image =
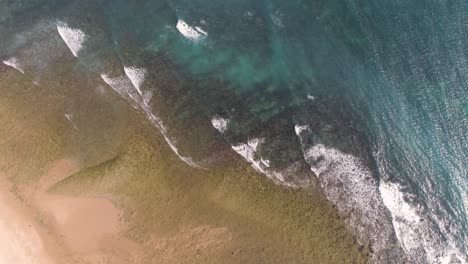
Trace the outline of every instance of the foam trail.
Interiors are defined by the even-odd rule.
[[[206,36],[208,35],[208,33],[202,29],[203,28],[196,26],[198,27],[195,27],[196,30],[202,34]]]
[[[179,32],[185,37],[190,40],[195,41],[199,40],[205,37],[209,34],[203,30],[199,27],[194,28],[188,25],[185,21],[181,20],[178,20],[176,27]]]
[[[227,131],[230,121],[229,119],[224,118],[220,116],[214,116],[211,120],[211,122],[214,128],[218,130],[221,133],[225,133],[223,132]]]
[[[108,85],[125,99],[129,102],[131,103],[134,108],[138,108],[138,104],[137,103],[138,99],[138,95],[133,92],[133,87],[129,79],[125,76],[111,77],[106,74],[102,74],[100,75],[104,82]]]
[[[146,93],[143,95],[141,90],[137,89],[136,87],[128,75],[132,76],[134,78],[138,77],[141,72],[137,74],[133,75],[134,70],[126,70],[130,72],[125,75],[114,77],[110,77],[106,74],[100,74],[101,78],[114,90],[133,105],[136,109],[140,109],[144,111],[148,118],[152,123],[162,134],[164,138],[170,147],[177,156],[188,165],[192,167],[202,169],[207,169],[195,163],[192,158],[181,155],[174,142],[169,136],[166,127],[160,118],[159,118],[152,112],[150,108],[149,103],[151,99],[151,93]],[[134,80],[137,84],[144,79],[136,79]]]
[[[57,25],[57,29],[59,34],[70,50],[75,57],[78,57],[78,54],[83,47],[83,45],[86,39],[86,34],[85,36],[84,32],[79,29],[70,28],[66,23],[62,22],[58,22]]]
[[[124,71],[127,76],[130,80],[133,85],[137,90],[140,95],[143,95],[141,88],[141,87],[145,80],[147,72],[147,70],[143,68],[138,68],[131,66],[129,67],[124,67]]]
[[[175,154],[183,161],[190,166],[196,168],[208,170],[208,169],[199,165],[194,162],[193,162],[192,158],[183,156],[179,153],[179,151],[175,145],[173,141],[169,136],[167,132],[167,129],[161,120],[155,115],[148,110],[144,112],[146,112],[150,120],[160,131],[164,137],[166,141]]]
[[[25,73],[23,67],[18,58],[14,57],[12,57],[10,58],[2,61],[5,65],[9,66],[17,70],[23,74]]]
[[[72,126],[75,130],[79,130],[78,129],[74,121],[73,120],[73,114],[67,113],[64,114],[64,115],[68,121],[72,124]]]
[[[289,168],[282,172],[276,171],[270,168],[270,161],[258,156],[257,152],[260,145],[264,143],[264,139],[259,138],[255,138],[247,141],[247,143],[243,143],[236,145],[231,146],[234,151],[235,151],[240,155],[258,172],[265,175],[276,183],[282,185],[295,188],[299,186],[289,182],[285,180],[284,174],[293,169],[295,163]]]

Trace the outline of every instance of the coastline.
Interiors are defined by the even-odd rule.
[[[77,173],[54,184],[48,192],[59,196],[64,201],[63,196],[74,197],[108,197],[123,213],[124,224],[116,237],[130,240],[135,247],[130,254],[136,263],[152,263],[155,259],[165,263],[277,263],[309,263],[313,260],[323,263],[368,263],[368,249],[358,245],[331,204],[320,195],[312,191],[291,189],[276,185],[255,171],[238,157],[232,157],[232,162],[208,171],[190,168],[180,161],[171,150],[158,131],[140,114],[131,111],[124,115],[126,120],[121,139],[110,151],[98,153],[86,150],[88,144],[78,149],[74,143],[70,148],[70,129],[66,119],[58,117],[56,106],[48,106],[38,111],[37,104],[26,102],[25,93],[40,101],[47,91],[33,90],[20,79],[10,76],[0,80],[0,85],[10,96],[0,98],[2,105],[0,116],[3,122],[9,124],[9,128],[2,130],[2,138],[10,139],[0,141],[1,156],[6,157],[9,164],[1,166],[13,183],[15,193],[27,201],[31,197],[24,190],[25,186],[37,185],[41,175],[47,175],[47,171],[57,160],[73,157],[74,152],[80,158],[87,155],[102,156],[101,160],[95,159],[97,165],[90,162]],[[117,247],[114,238],[106,242],[110,252]],[[15,168],[19,164],[24,168]]]

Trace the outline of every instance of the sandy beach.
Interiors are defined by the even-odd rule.
[[[74,197],[62,195],[57,195],[46,193],[50,185],[41,185],[32,192],[27,200],[21,200],[11,190],[11,185],[4,174],[0,174],[1,178],[0,185],[0,263],[18,263],[45,264],[68,263],[127,263],[129,252],[133,247],[131,242],[118,236],[122,228],[121,219],[121,213],[109,199],[101,197]],[[49,180],[60,180],[76,169],[75,163],[65,160],[61,160],[56,162],[44,176],[49,184],[56,183]],[[114,249],[119,249],[119,253],[111,253]],[[29,190],[23,189],[21,193],[28,193]]]
[[[0,263],[19,263],[42,264],[51,264],[55,263],[45,248],[44,242],[37,229],[37,224],[31,219],[31,213],[27,207],[23,205],[21,201],[14,197],[10,191],[10,187],[6,179],[6,175],[0,173]]]

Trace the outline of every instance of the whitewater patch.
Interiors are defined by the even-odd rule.
[[[211,122],[214,128],[218,130],[221,133],[225,133],[223,132],[227,131],[230,121],[229,119],[224,118],[220,116],[214,116],[211,120]]]
[[[2,61],[5,65],[9,66],[17,70],[23,74],[25,73],[22,65],[18,58],[14,57],[12,57],[8,59]]]
[[[385,206],[382,201],[375,181],[370,170],[362,163],[360,159],[352,155],[344,153],[336,149],[321,144],[317,144],[303,150],[305,160],[309,164],[311,169],[319,179],[321,187],[326,197],[337,206],[338,211],[346,217],[346,222],[350,229],[354,234],[360,244],[364,245],[370,242],[371,247],[374,252],[373,256],[374,262],[381,263],[385,256],[389,251],[389,247],[395,244],[393,230],[391,222]],[[309,129],[308,126],[301,126],[297,125],[295,129],[301,140],[304,132]],[[382,263],[387,263],[385,259]]]
[[[251,163],[254,169],[263,174],[267,174],[265,169],[261,162],[261,161],[255,159],[255,154],[257,151],[259,144],[263,143],[263,139],[254,138],[247,141],[247,143],[237,144],[239,145],[233,145],[232,148],[235,151],[244,158],[247,162]]]
[[[100,76],[104,82],[125,99],[135,108],[139,107],[138,103],[139,99],[138,94],[135,93],[131,81],[129,80],[127,76],[123,76],[111,77],[109,75],[105,74],[101,74]]]
[[[127,76],[130,80],[133,85],[140,95],[143,95],[141,88],[141,87],[144,82],[146,77],[147,71],[146,69],[142,68],[133,67],[133,66],[128,67],[124,66],[124,71]]]
[[[299,135],[299,138],[302,142],[301,133],[308,130],[309,128],[309,126],[307,125],[295,125],[295,132],[298,137]]]
[[[409,252],[416,249],[418,246],[418,241],[420,238],[415,234],[409,236],[404,234],[406,232],[412,232],[412,230],[406,230],[403,226],[403,221],[410,225],[419,224],[417,223],[421,220],[418,215],[415,209],[409,203],[405,201],[404,195],[399,185],[395,183],[390,183],[382,182],[379,187],[381,195],[383,199],[385,206],[389,209],[392,214],[394,228],[395,228],[397,237],[406,252]]]
[[[260,160],[264,166],[266,166],[268,169],[270,166],[270,160],[266,159],[260,158]]]
[[[296,184],[289,182],[285,179],[285,175],[294,171],[294,168],[297,164],[292,165],[284,171],[276,171],[270,168],[270,160],[262,158],[258,153],[258,147],[266,141],[262,138],[255,138],[247,140],[247,143],[243,143],[231,146],[233,150],[237,152],[241,156],[258,172],[266,176],[270,179],[277,184],[290,187],[297,188],[300,184],[307,185],[308,183],[304,183]]]
[[[307,97],[308,100],[315,101],[316,99],[316,97],[312,95],[308,94]]]
[[[310,146],[303,145],[304,158],[318,178],[323,191],[326,197],[337,206],[338,211],[346,217],[346,223],[362,245],[370,242],[373,252],[372,256],[375,263],[388,263],[394,261],[400,262],[441,264],[458,263],[466,263],[464,255],[452,240],[441,235],[436,225],[429,217],[422,207],[411,201],[416,198],[405,192],[399,184],[386,182],[382,180],[377,184],[372,172],[359,158],[323,144],[317,144]],[[311,132],[307,125],[295,125],[295,131],[302,143],[305,139],[306,134]]]
[[[197,41],[207,36],[208,34],[207,32],[203,30],[199,27],[192,27],[182,20],[178,20],[176,27],[177,29],[182,35],[188,39],[193,41]]]
[[[83,47],[83,45],[86,39],[86,35],[85,34],[82,30],[74,28],[69,27],[67,23],[63,22],[58,22],[57,25],[57,29],[59,34],[70,50],[75,57],[78,57],[78,54]]]
[[[379,187],[382,198],[385,205],[390,211],[392,216],[392,221],[397,237],[406,253],[416,259],[423,257],[420,261],[435,264],[467,263],[462,256],[463,255],[456,247],[452,241],[445,239],[433,228],[431,228],[431,224],[423,210],[416,205],[410,205],[411,195],[405,192],[400,184],[382,181]]]

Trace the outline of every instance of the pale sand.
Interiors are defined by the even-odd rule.
[[[27,209],[11,192],[5,175],[0,173],[0,264],[16,263],[33,264],[50,264],[54,263],[49,255],[45,250],[43,241],[39,234],[35,224],[31,219],[30,215]]]
[[[207,225],[182,227],[174,236],[162,237],[155,236],[142,247],[131,241],[123,235],[125,228],[121,220],[121,211],[114,206],[110,199],[99,197],[75,197],[53,194],[47,192],[53,185],[79,170],[79,164],[71,160],[64,160],[55,162],[41,179],[37,187],[29,190],[25,187],[20,188],[24,201],[19,200],[16,195],[12,193],[6,175],[0,174],[0,264],[20,263],[25,264],[58,264],[67,263],[80,264],[84,263],[115,264],[138,263],[142,262],[148,252],[157,252],[158,260],[164,263],[172,263],[171,259],[189,259],[193,257],[193,252],[212,250],[218,250],[230,244],[233,238],[229,230],[223,227],[214,227]]]
[[[119,212],[110,201],[100,198],[93,198],[69,197],[58,195],[47,195],[41,199],[39,208],[47,214],[51,216],[50,223],[51,221],[56,232],[60,234],[67,246],[75,252],[82,254],[92,253],[101,249],[101,243],[119,233]]]
[[[50,187],[79,170],[79,164],[71,160],[59,160],[51,166],[47,173],[42,177],[37,188],[20,187],[20,192],[25,200],[21,201],[10,190],[7,175],[1,175],[0,190],[0,264],[18,263],[31,264],[91,263],[130,263],[137,250],[133,243],[121,235],[123,226],[121,222],[121,213],[109,199],[101,197],[73,197],[47,193]]]

